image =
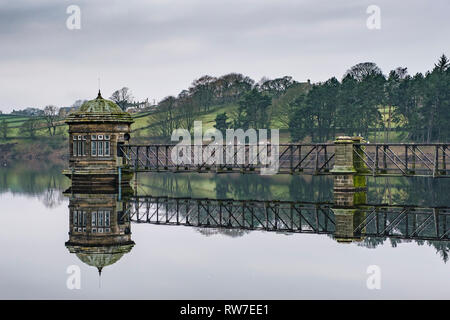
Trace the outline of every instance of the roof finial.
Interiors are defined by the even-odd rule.
[[[101,288],[101,277],[102,267],[97,267],[99,275],[99,288]]]
[[[98,77],[98,91],[99,89],[97,99],[103,99],[101,95],[100,88],[100,77]]]

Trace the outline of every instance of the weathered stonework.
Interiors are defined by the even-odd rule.
[[[89,186],[93,186],[105,184],[111,184],[116,185],[118,182],[118,166],[122,166],[123,160],[119,146],[127,144],[130,136],[131,128],[131,124],[134,122],[129,113],[123,111],[115,104],[111,101],[103,99],[99,93],[96,99],[84,103],[78,111],[69,115],[65,121],[69,126],[69,169],[62,172],[74,181],[72,183],[83,184]],[[128,184],[133,174],[123,167],[121,181],[124,185]]]
[[[122,256],[130,251],[134,245],[131,236],[130,222],[124,214],[126,209],[124,203],[117,200],[117,193],[100,193],[95,192],[73,193],[73,190],[69,190],[66,195],[70,196],[69,209],[70,209],[69,234],[69,239],[65,244],[70,253],[76,254],[79,259],[85,263],[95,267],[101,272],[102,268],[118,261]]]
[[[335,163],[333,169],[330,171],[333,173],[340,174],[347,173],[347,174],[351,173],[355,173],[356,171],[353,164],[353,141],[351,137],[342,136],[335,139]]]
[[[361,143],[364,141],[362,137],[356,137],[340,136],[335,141],[335,163],[333,168],[330,172],[334,174],[334,191],[350,191],[352,192],[366,188],[366,178],[357,174],[363,172],[367,169],[363,160],[365,155],[361,146],[354,147],[354,143]]]
[[[354,209],[333,209],[335,217],[335,222],[336,230],[335,228],[334,238],[339,242],[344,243],[348,243],[356,241],[362,241],[361,230],[355,233],[355,229],[364,221],[365,217],[365,213]],[[363,234],[365,228],[362,228]]]
[[[335,147],[335,163],[333,168],[330,172],[338,174],[343,173],[348,173],[365,172],[367,169],[365,164],[363,160],[365,156],[363,151],[365,147],[361,146],[353,146],[356,144],[363,143],[364,139],[361,137],[356,137],[340,136],[334,141]]]
[[[364,211],[358,210],[358,206],[367,203],[367,186],[366,177],[358,174],[365,171],[366,167],[363,160],[365,155],[361,146],[353,146],[364,141],[361,137],[346,137],[338,137],[335,142],[335,165],[331,171],[334,176],[334,191],[333,189],[334,205],[332,209],[335,216],[335,224],[336,228],[334,236],[337,241],[345,243],[356,241],[361,241],[360,230],[355,235],[355,230],[364,219]]]

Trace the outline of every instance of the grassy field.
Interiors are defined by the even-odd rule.
[[[238,109],[238,104],[225,104],[227,105],[212,106],[209,111],[199,113],[196,118],[197,121],[202,121],[203,125],[203,131],[214,127],[216,115],[226,112],[229,117]],[[0,115],[0,124],[4,119],[8,124],[8,138],[9,142],[17,140],[28,140],[21,127],[25,121],[30,117],[11,115]],[[141,139],[146,138],[150,140],[152,136],[151,125],[149,122],[150,116],[153,112],[146,111],[133,114],[132,116],[135,121],[132,125],[132,132]],[[274,118],[271,123],[271,127],[280,129],[280,143],[286,143],[290,142],[290,137],[287,126],[283,123]],[[391,130],[389,137],[390,142],[400,142],[407,134],[401,131],[395,131],[401,124],[401,122],[391,121],[392,132]],[[44,118],[38,116],[37,120],[38,124],[38,128],[36,132],[36,137],[48,137],[48,132]],[[56,128],[59,135],[67,136],[68,127],[61,120]],[[389,115],[387,107],[380,107],[380,111],[384,123],[387,128],[388,122]],[[378,132],[376,141],[384,141],[384,132]],[[371,133],[366,139],[370,141],[375,141],[375,133]]]
[[[4,119],[8,125],[8,140],[15,139],[21,139],[27,138],[23,131],[22,126],[30,117],[23,116],[5,115],[0,115],[0,124]],[[36,117],[37,124],[36,137],[49,137],[48,132],[47,125],[43,117]],[[68,128],[61,120],[57,126],[57,131],[58,129],[60,134],[66,134]]]
[[[7,115],[2,115],[4,114],[0,115],[0,122],[4,120],[8,123],[8,127],[11,128],[15,128],[20,127],[23,123],[24,122],[30,118],[28,117],[23,116]],[[41,120],[43,119],[41,118],[37,118]]]
[[[200,112],[196,118],[196,121],[202,121],[204,130],[211,128],[213,128],[217,114],[225,112],[229,113],[238,109],[237,105],[229,104],[222,106],[212,106],[209,111],[205,112]],[[150,130],[147,128],[152,125],[149,123],[150,115],[155,113],[146,112],[133,114],[132,116],[135,121],[132,125],[132,131],[136,131],[139,130],[142,136],[151,136]]]

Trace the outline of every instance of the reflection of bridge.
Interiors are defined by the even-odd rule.
[[[324,174],[331,174],[335,165],[336,149],[343,145],[334,143],[298,144],[280,144],[278,148],[269,144],[256,146],[242,145],[223,145],[212,147],[207,145],[199,146],[184,146],[169,144],[137,145],[124,145],[120,147],[126,166],[135,172],[146,171],[201,172],[258,172],[269,165],[262,163],[261,158],[269,158],[272,154],[276,155],[279,162],[279,173]],[[450,176],[449,145],[441,143],[437,144],[397,143],[381,144],[359,143],[357,139],[353,138],[353,142],[348,142],[353,151],[353,160],[358,175],[425,176],[441,177]],[[177,164],[172,158],[172,152],[181,154],[187,152],[189,160],[181,164]],[[216,163],[216,154],[224,154],[222,162]],[[228,153],[230,161],[224,161]],[[349,152],[344,146],[342,153]],[[193,161],[200,158],[202,161]]]
[[[217,228],[274,231],[278,232],[297,233],[329,234],[341,241],[349,241],[372,237],[424,240],[435,240],[449,241],[450,223],[447,218],[450,214],[450,207],[429,207],[374,205],[369,204],[349,207],[338,207],[330,203],[318,203],[279,201],[234,200],[204,199],[138,196],[125,199],[124,215],[136,223],[146,223],[164,225],[180,225],[207,228]]]

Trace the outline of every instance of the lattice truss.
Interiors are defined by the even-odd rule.
[[[327,173],[332,167],[334,155],[334,144],[281,144],[276,148],[270,144],[257,146],[241,145],[224,145],[213,148],[207,145],[195,148],[191,146],[189,160],[181,164],[172,159],[172,153],[178,150],[178,154],[183,155],[183,147],[172,145],[127,145],[121,147],[127,164],[135,171],[200,171],[221,170],[259,172],[261,168],[270,168],[271,157],[278,154],[277,158],[280,173],[303,172],[313,174]],[[217,154],[222,155],[217,158]]]
[[[429,207],[370,205],[359,206],[350,208],[334,208],[331,203],[318,203],[279,201],[248,201],[158,197],[134,197],[127,200],[125,207],[125,217],[136,223],[142,223],[191,226],[207,228],[220,228],[273,231],[295,233],[336,234],[341,232],[338,223],[342,227],[342,216],[340,212],[344,209],[351,213],[351,220],[345,219],[343,227],[353,236],[390,237],[405,239],[430,240],[447,240],[450,232],[450,208],[442,207]]]
[[[172,150],[176,154],[183,155],[183,147],[172,145],[130,145],[122,146],[121,150],[127,166],[136,171],[236,171],[257,172],[270,166],[265,159],[278,154],[278,173],[329,174],[334,165],[335,145],[325,143],[321,144],[280,144],[275,152],[274,146],[268,145],[252,146],[246,145],[220,146],[215,149],[207,145],[200,147],[191,147],[185,162],[178,163],[172,159]],[[379,176],[383,175],[410,176],[415,175],[434,176],[450,176],[449,150],[447,144],[366,144],[354,144],[354,161],[359,174]],[[215,157],[218,152],[222,157]]]
[[[385,174],[409,176],[416,175],[435,176],[450,175],[449,164],[449,150],[447,144],[354,144],[354,159],[360,162],[365,171],[374,175],[381,175]]]

